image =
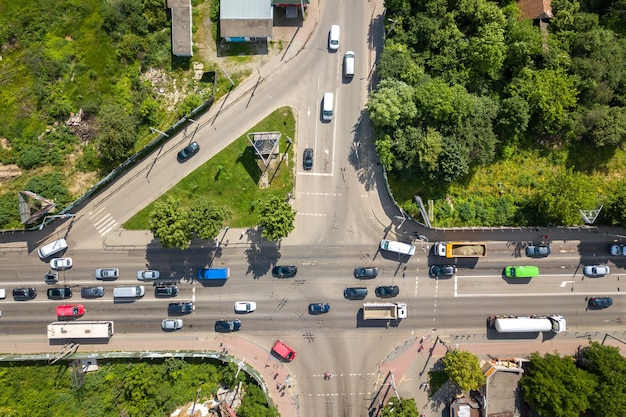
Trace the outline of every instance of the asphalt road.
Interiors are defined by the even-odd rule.
[[[440,230],[429,232],[430,239],[498,240],[501,244],[490,244],[488,259],[456,261],[460,271],[451,279],[434,279],[428,275],[429,264],[444,262],[429,253],[430,244],[418,242],[418,253],[410,259],[377,251],[378,242],[384,236],[408,238],[417,227],[403,220],[388,198],[375,154],[364,105],[372,79],[373,58],[380,52],[383,18],[381,4],[349,0],[323,7],[316,29],[303,52],[281,67],[259,71],[263,79],[251,94],[241,98],[227,97],[223,105],[216,106],[98,196],[84,204],[71,221],[24,235],[3,236],[3,243],[27,242],[28,250],[0,251],[0,286],[9,290],[18,286],[35,286],[40,293],[35,301],[16,302],[10,297],[0,302],[1,351],[18,350],[22,340],[46,342],[45,326],[55,319],[54,308],[62,302],[46,300],[43,275],[48,269],[33,251],[42,243],[63,236],[71,243],[67,255],[74,258],[75,268],[62,274],[59,284],[76,289],[70,303],[83,303],[87,310],[85,319],[115,319],[116,333],[109,348],[119,350],[118,339],[154,340],[155,349],[164,338],[175,338],[183,347],[187,341],[214,337],[213,323],[220,318],[241,318],[243,325],[240,334],[268,348],[276,337],[282,338],[298,351],[298,358],[290,364],[302,415],[364,416],[377,382],[379,365],[385,356],[408,338],[427,334],[464,338],[511,339],[488,332],[484,319],[492,314],[564,314],[571,332],[624,329],[620,319],[625,307],[619,283],[624,263],[605,254],[611,236],[592,232],[470,229],[463,231]],[[146,248],[104,251],[103,241],[136,213],[277,108],[287,105],[297,110],[296,146],[297,152],[295,207],[298,213],[294,232],[277,247],[252,245],[225,247],[217,253],[211,243],[184,251],[162,249],[155,241]],[[147,267],[160,270],[165,280],[178,281],[182,293],[173,300],[193,300],[195,312],[183,318],[186,326],[178,332],[164,334],[159,328],[170,300],[156,299],[149,282],[145,297],[132,303],[115,303],[111,295],[113,286],[137,284],[136,271]],[[365,285],[370,291],[366,301],[375,301],[373,289],[380,284],[400,286],[398,300],[409,304],[409,317],[396,325],[361,320],[358,312],[363,302],[343,300],[344,287]],[[192,280],[197,268],[209,264],[231,268],[231,277],[224,286],[205,287]],[[520,254],[520,246],[549,233],[555,250],[551,257],[534,261]],[[501,275],[505,265],[539,265],[542,276],[528,280],[507,280]],[[582,264],[609,262],[613,272],[604,278],[582,278]],[[321,99],[325,91],[335,93],[335,114],[331,123],[320,122]],[[293,279],[275,279],[268,272],[276,264],[297,264],[300,273]],[[611,294],[615,304],[607,310],[587,310],[586,296]],[[200,152],[183,165],[176,162],[176,152],[192,140],[200,142]],[[348,49],[356,53],[356,74],[351,81],[342,76],[342,56]],[[79,295],[80,286],[104,285],[108,294],[101,300],[82,300]],[[117,281],[102,283],[94,279],[96,267],[119,267],[122,275]],[[355,266],[378,266],[381,275],[374,280],[358,281],[351,275]],[[341,47],[335,54],[326,50],[329,25],[341,24]],[[245,315],[234,315],[233,302],[240,300],[257,301],[257,312]],[[326,315],[312,316],[306,311],[310,302],[329,302],[332,310]],[[314,169],[305,172],[302,168],[302,150],[308,146],[314,149]],[[326,382],[320,377],[327,371],[339,376]]]

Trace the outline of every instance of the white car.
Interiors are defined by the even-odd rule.
[[[50,261],[50,265],[51,269],[56,270],[62,270],[69,269],[72,267],[73,263],[72,258],[66,257],[68,258],[55,258]]]
[[[248,313],[252,312],[256,310],[256,302],[250,301],[239,301],[234,303],[234,309],[236,313]]]
[[[0,288],[0,299],[5,299],[6,297],[6,290],[4,288]]]
[[[160,274],[158,270],[143,270],[137,272],[137,279],[141,281],[154,280],[158,279],[160,276]]]
[[[590,277],[600,277],[606,275],[610,273],[610,269],[609,266],[605,265],[586,265],[588,266],[584,266],[583,272],[585,276]]]
[[[616,256],[626,256],[626,245],[621,245],[615,244],[610,246],[610,251],[611,255]]]
[[[183,320],[181,319],[164,319],[162,322],[162,329],[165,330],[177,330],[182,328],[183,326]]]

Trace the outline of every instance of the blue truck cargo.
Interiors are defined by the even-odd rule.
[[[197,280],[225,280],[229,278],[230,274],[230,268],[202,268],[198,269],[197,276]]]

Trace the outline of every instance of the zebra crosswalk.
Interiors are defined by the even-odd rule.
[[[103,207],[96,212],[89,213],[88,218],[92,221],[94,226],[100,235],[103,236],[115,228],[118,224],[114,217]]]

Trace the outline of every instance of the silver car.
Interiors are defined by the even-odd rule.
[[[183,320],[181,319],[164,319],[162,322],[162,330],[164,330],[168,331],[181,329],[183,326]]]
[[[610,273],[610,269],[609,266],[605,265],[585,265],[583,271],[584,275],[588,277],[600,277],[606,275]]]
[[[119,276],[119,269],[117,268],[100,268],[95,270],[97,271],[95,273],[96,279],[103,280],[113,280],[118,278]]]
[[[141,281],[155,280],[159,278],[160,274],[158,270],[143,270],[137,272],[137,279]]]

